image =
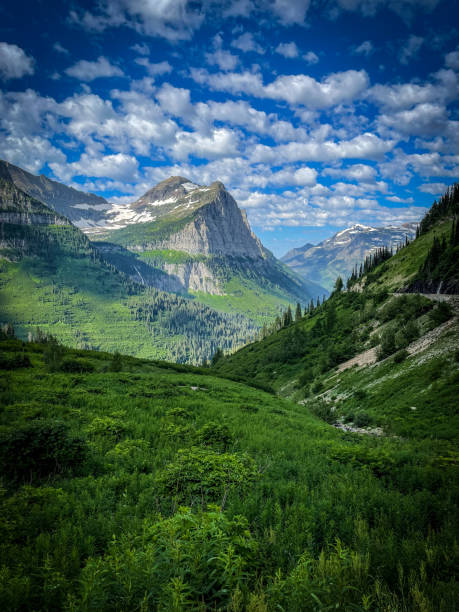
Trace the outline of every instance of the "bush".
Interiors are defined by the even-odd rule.
[[[432,325],[435,327],[449,320],[452,316],[452,312],[451,308],[447,302],[439,302],[433,310],[429,314],[429,319]]]
[[[196,443],[207,446],[211,446],[218,449],[226,450],[233,441],[233,437],[227,425],[225,424],[220,424],[213,422],[211,422],[204,425],[201,429],[196,432]]]
[[[406,349],[402,349],[395,353],[395,354],[393,358],[394,363],[400,363],[404,361],[409,355],[408,351]]]
[[[211,507],[208,512],[193,512],[188,508],[181,508],[173,517],[153,523],[145,521],[144,532],[136,538],[126,536],[119,541],[114,540],[107,555],[103,559],[99,557],[90,559],[83,571],[81,583],[81,600],[75,608],[90,610],[227,610],[234,609],[230,603],[239,596],[242,600],[251,586],[247,584],[249,571],[255,560],[257,546],[248,529],[248,521],[240,515],[230,519],[217,508]]]
[[[111,417],[96,417],[88,426],[86,429],[87,433],[91,436],[104,436],[119,439],[126,429],[122,423],[116,419]]]
[[[361,412],[356,413],[354,417],[354,425],[357,427],[366,427],[372,424],[373,421],[371,416],[367,413],[363,411],[359,411]]]
[[[225,453],[219,454],[209,449],[193,447],[189,449],[183,449],[178,452],[176,460],[168,464],[156,480],[165,494],[175,496],[181,502],[205,501],[205,500],[222,502],[230,489],[236,489],[240,492],[245,491],[257,477],[257,470],[254,461],[246,455],[241,455]]]
[[[15,480],[39,478],[71,470],[81,465],[86,455],[86,445],[83,439],[70,434],[68,426],[62,422],[40,419],[8,431],[0,432],[0,460],[1,470],[7,479]]]
[[[331,405],[324,401],[317,401],[309,405],[308,406],[312,413],[319,418],[324,421],[331,424],[336,422],[336,415],[333,410]]]
[[[66,373],[90,373],[94,371],[94,366],[90,361],[83,359],[67,357],[66,356],[58,366],[58,371]]]
[[[122,358],[119,352],[117,350],[113,355],[109,366],[109,370],[113,372],[120,372],[122,369],[123,363]]]
[[[0,355],[0,369],[8,370],[12,370],[22,368],[27,368],[32,366],[29,358],[26,354],[20,353],[9,356],[7,355]]]

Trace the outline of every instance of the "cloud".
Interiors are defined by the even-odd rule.
[[[207,64],[212,65],[217,65],[222,70],[227,71],[234,70],[239,61],[238,57],[223,49],[223,40],[220,34],[214,36],[212,41],[213,51],[205,54]]]
[[[399,52],[399,60],[402,64],[407,65],[418,53],[420,49],[424,42],[424,40],[422,37],[411,35]]]
[[[448,53],[445,57],[445,64],[450,68],[455,70],[459,70],[459,51],[455,51]]]
[[[433,195],[436,196],[443,194],[446,190],[448,186],[447,184],[443,183],[427,183],[419,186],[419,190],[425,193],[428,193]]]
[[[144,43],[140,43],[142,44],[135,44],[130,47],[131,50],[140,55],[146,56],[149,55],[150,51],[149,46]]]
[[[138,170],[138,162],[135,157],[121,153],[102,156],[94,156],[83,153],[78,161],[69,164],[51,163],[50,166],[56,176],[64,180],[68,180],[76,176],[99,177],[131,182],[135,181],[139,177]]]
[[[53,49],[59,53],[66,55],[70,54],[69,53],[69,51],[65,48],[58,42],[55,42],[53,46]]]
[[[264,87],[263,91],[264,97],[281,100],[294,104],[301,104],[310,108],[325,108],[348,102],[356,98],[368,87],[369,81],[367,73],[363,70],[358,71],[350,70],[343,72],[330,74],[320,82],[306,75],[293,75],[279,76],[276,80]]]
[[[353,180],[364,183],[374,183],[377,172],[373,166],[371,166],[364,164],[355,164],[342,168],[343,167],[335,168],[325,168],[322,174],[326,176],[339,177],[346,178],[350,180]]]
[[[144,67],[150,76],[155,76],[164,74],[172,72],[172,68],[171,64],[167,61],[163,61],[158,63],[151,63],[147,58],[143,57],[141,58],[137,58],[133,61],[137,64]]]
[[[429,103],[425,103],[416,105],[413,109],[384,114],[378,117],[377,122],[379,129],[383,131],[387,128],[394,130],[399,134],[409,136],[413,135],[418,136],[435,136],[444,133],[448,124],[448,116],[445,107],[441,105]]]
[[[385,199],[394,203],[408,203],[410,204],[414,202],[414,201],[413,197],[401,198],[398,196],[386,196],[386,198]]]
[[[362,55],[367,57],[373,53],[374,51],[374,47],[371,41],[367,40],[363,42],[353,50],[353,53],[358,55]]]
[[[287,43],[281,43],[277,46],[275,50],[278,54],[282,55],[286,58],[295,58],[299,56],[299,52],[297,46],[294,41]]]
[[[359,96],[368,88],[369,82],[367,73],[363,70],[358,71],[350,70],[343,72],[330,74],[321,81],[317,81],[313,78],[304,74],[279,76],[270,84],[264,86],[260,72],[245,72],[236,73],[232,72],[224,73],[210,73],[206,70],[193,68],[190,76],[197,82],[219,91],[227,91],[234,94],[243,93],[257,97],[285,101],[293,105],[303,105],[312,109],[317,108],[326,108],[349,102]]]
[[[310,51],[303,55],[303,59],[310,65],[315,64],[319,62],[319,57],[312,51]]]
[[[386,141],[371,133],[365,133],[350,140],[335,142],[331,141],[319,142],[314,141],[303,143],[292,142],[287,144],[274,147],[259,144],[254,147],[250,158],[253,163],[289,163],[299,161],[315,161],[319,162],[334,161],[342,159],[379,159],[394,148],[395,141]]]
[[[441,0],[336,0],[336,3],[331,12],[332,16],[336,16],[341,10],[353,11],[358,12],[366,16],[373,16],[381,9],[387,9],[391,10],[407,21],[410,21],[415,13],[420,11],[431,12]]]
[[[85,82],[89,82],[98,78],[117,77],[125,76],[120,68],[111,64],[107,58],[101,56],[95,61],[80,60],[72,66],[66,69],[65,72],[67,75]]]
[[[288,25],[297,24],[302,25],[304,22],[306,14],[310,4],[310,0],[274,0],[272,10],[283,25]]]
[[[260,44],[256,42],[251,32],[245,32],[239,36],[239,37],[232,41],[231,46],[244,52],[254,52],[260,54],[264,54],[265,50]]]
[[[70,15],[71,21],[90,31],[102,31],[108,28],[124,26],[132,28],[142,34],[154,36],[160,36],[172,41],[186,40],[190,39],[195,30],[199,28],[204,18],[204,13],[201,7],[186,0],[160,0],[156,1],[140,0],[102,0],[96,5],[99,12],[79,11],[71,10]]]
[[[0,42],[0,77],[4,80],[16,79],[21,78],[26,75],[32,75],[34,72],[34,59],[26,54],[21,48],[14,44],[10,44],[5,42]]]
[[[172,153],[176,159],[185,159],[191,155],[203,159],[213,159],[221,157],[232,157],[238,155],[238,137],[234,130],[223,128],[214,128],[210,135],[202,135],[196,132],[179,132],[176,136],[176,141],[171,147]]]

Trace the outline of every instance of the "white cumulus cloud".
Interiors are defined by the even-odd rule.
[[[4,80],[17,79],[27,75],[32,75],[34,72],[34,59],[26,54],[23,49],[16,45],[4,42],[0,42],[0,77]]]
[[[107,58],[101,56],[95,61],[81,60],[65,70],[66,74],[81,81],[89,82],[98,78],[117,77],[123,76],[123,72],[119,67],[112,64],[110,62]]]

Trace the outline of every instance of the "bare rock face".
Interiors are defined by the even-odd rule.
[[[245,214],[238,207],[235,201],[221,183],[214,183],[211,187],[215,192],[215,196],[208,204],[204,205],[190,222],[180,231],[172,235],[166,240],[160,242],[157,248],[163,248],[184,251],[191,254],[239,256],[240,257],[267,257],[267,252],[251,230]]]
[[[178,264],[167,263],[163,264],[162,269],[173,278],[177,278],[186,291],[197,291],[214,295],[222,295],[224,294],[219,285],[218,280],[215,278],[214,273],[205,262],[186,262],[188,263]]]

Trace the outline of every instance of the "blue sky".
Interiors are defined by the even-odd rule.
[[[131,202],[162,179],[179,173],[202,185],[221,179],[244,208],[256,233],[277,255],[306,242],[317,242],[353,223],[384,225],[419,220],[427,206],[459,177],[459,41],[457,0],[138,0],[102,0],[95,2],[16,1],[0,7],[0,157],[32,171],[99,194],[114,202]]]

